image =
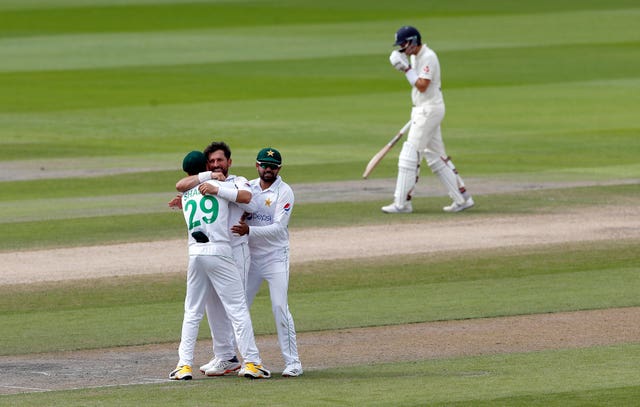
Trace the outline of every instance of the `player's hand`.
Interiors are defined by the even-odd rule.
[[[217,194],[219,189],[218,186],[212,184],[207,182],[203,183],[198,186],[198,189],[202,195],[215,195]]]
[[[389,58],[391,65],[397,70],[403,73],[407,71],[410,67],[407,57],[402,53],[396,50],[393,50]]]
[[[177,195],[177,196],[172,199],[172,200],[168,202],[168,206],[173,209],[182,209],[182,199],[181,195]]]
[[[214,180],[221,181],[225,181],[226,178],[224,174],[220,172],[216,172],[212,171],[211,174],[211,179]]]
[[[245,220],[240,220],[238,224],[231,227],[231,231],[234,235],[238,235],[240,236],[245,235],[249,233],[249,226],[243,221]]]

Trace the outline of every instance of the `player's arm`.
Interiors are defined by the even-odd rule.
[[[250,198],[248,203],[243,203],[237,202],[238,206],[243,209],[247,213],[251,213],[255,212],[258,208],[258,203],[253,199],[251,191],[250,185],[246,178],[240,176],[236,176],[234,184],[239,191],[245,191],[250,194]]]
[[[430,84],[433,77],[434,71],[436,69],[438,69],[438,61],[434,54],[427,57],[426,63],[424,67],[420,71],[417,75],[417,79],[414,85],[421,93],[425,92]]]
[[[209,181],[203,183],[198,186],[198,190],[204,195],[214,195],[227,200],[230,202],[245,203],[249,203],[251,200],[251,193],[248,191],[240,191],[234,187],[225,186],[221,185],[216,182]]]
[[[236,226],[241,226],[240,232],[238,234],[248,234],[255,237],[265,237],[274,240],[281,240],[286,239],[287,235],[287,231],[288,219],[280,219],[269,225],[261,226],[247,226],[245,222],[240,222],[240,224],[232,227],[232,231],[235,231]],[[246,233],[242,233],[243,230]]]
[[[422,77],[419,77],[418,73],[413,69],[409,63],[407,56],[397,50],[393,50],[390,56],[390,62],[393,67],[404,74],[407,80],[411,86],[415,86],[421,93],[425,91],[428,87],[430,83],[430,79]]]
[[[176,183],[176,189],[180,192],[185,192],[208,180],[213,180],[224,181],[224,176],[222,173],[209,171],[205,171],[198,174],[185,177],[180,180]]]
[[[256,211],[258,209],[259,205],[253,198],[253,197],[250,191],[247,191],[250,195],[251,196],[248,203],[241,203],[237,202],[238,206],[243,209],[246,213],[252,213]]]
[[[188,190],[193,188],[199,184],[200,184],[199,180],[198,175],[191,175],[193,176],[188,176],[183,178],[176,183],[176,189],[180,192],[185,192]]]
[[[409,67],[405,72],[405,75],[409,83],[413,86],[420,92],[422,93],[426,91],[431,81],[431,78],[419,77],[413,68]]]
[[[422,78],[418,78],[414,86],[422,93],[426,91],[431,81],[430,79]]]
[[[251,201],[252,195],[250,191],[244,190],[237,190],[237,196],[235,202],[239,204],[249,204]],[[231,189],[233,188],[228,188]]]
[[[274,214],[274,220],[272,224],[263,226],[249,226],[249,236],[258,236],[281,240],[286,239],[289,220],[294,204],[294,196],[292,190],[288,188],[288,190],[281,191],[276,202],[276,208]]]
[[[172,200],[168,202],[168,206],[173,209],[182,209],[182,193],[178,193]]]

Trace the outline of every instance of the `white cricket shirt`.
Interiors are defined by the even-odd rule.
[[[249,245],[252,259],[267,263],[271,260],[282,260],[283,249],[288,251],[289,245],[288,225],[294,204],[294,195],[291,187],[278,176],[275,182],[266,190],[261,190],[259,178],[250,181],[252,198],[257,206],[253,213],[248,216],[245,222],[250,226],[249,237]]]
[[[417,55],[411,55],[411,65],[417,74],[419,78],[429,79],[431,81],[425,92],[420,92],[416,87],[412,87],[412,102],[414,106],[433,105],[443,104],[444,102],[441,90],[441,83],[440,66],[438,58],[435,52],[429,48],[426,44],[423,44]]]

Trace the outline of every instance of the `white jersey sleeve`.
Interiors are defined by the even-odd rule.
[[[252,197],[251,202],[246,204],[234,202],[229,204],[230,213],[228,225],[229,229],[233,226],[239,223],[245,212],[249,213],[255,211],[256,206]],[[230,184],[239,190],[244,190],[252,193],[251,187],[247,179],[243,177],[229,174],[225,182]],[[248,243],[248,235],[241,236],[231,233],[231,245],[236,246],[242,243]]]
[[[251,186],[248,180],[244,177],[240,176],[230,175],[227,180],[232,182],[238,190],[248,191],[253,194]],[[239,207],[245,212],[249,213],[254,212],[257,207],[257,203],[253,199],[248,203],[234,203]]]

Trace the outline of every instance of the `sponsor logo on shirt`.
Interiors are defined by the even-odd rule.
[[[284,206],[284,210],[285,212],[289,212],[291,208],[291,204],[290,203],[286,203]]]
[[[247,217],[247,220],[254,220],[258,222],[265,222],[269,223],[273,222],[273,219],[271,215],[258,212],[254,213]]]

